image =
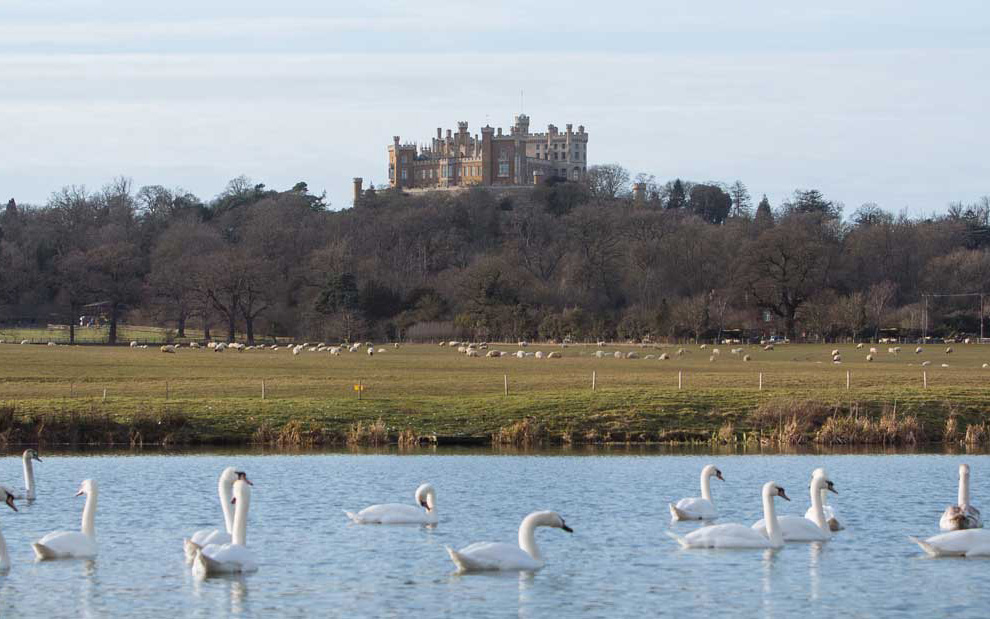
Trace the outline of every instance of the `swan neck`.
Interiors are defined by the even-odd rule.
[[[969,493],[969,478],[968,473],[960,472],[958,494],[958,505],[962,507],[968,506],[970,498]]]
[[[763,499],[764,519],[766,524],[769,541],[773,547],[780,547],[784,545],[784,541],[775,510],[774,498],[771,489],[765,489],[763,493]]]
[[[824,512],[824,500],[826,490],[818,480],[822,478],[817,478],[813,481],[810,493],[814,520],[817,526],[825,532],[830,532],[826,520]]]
[[[232,504],[232,482],[222,478],[219,483],[218,492],[223,513],[226,533],[232,534],[234,515],[234,508]]]
[[[535,529],[538,525],[537,519],[535,515],[530,515],[525,518],[521,524],[519,529],[518,538],[520,548],[529,554],[535,561],[542,561],[543,559],[535,540]]]
[[[710,480],[711,476],[706,468],[701,475],[700,487],[701,485],[701,494],[702,498],[708,501],[712,501],[710,485]]]
[[[35,480],[32,461],[29,456],[25,455],[23,459],[23,467],[25,487],[26,492],[25,497],[30,500],[35,498]]]
[[[250,505],[250,496],[249,492],[240,492],[237,497],[237,501],[235,505],[235,512],[231,534],[233,543],[244,546],[246,545],[246,529],[248,513]]]
[[[87,492],[86,501],[82,516],[81,530],[83,534],[91,538],[95,537],[95,512],[97,508],[98,498],[98,492],[95,488]]]
[[[5,539],[0,532],[0,570],[5,570],[9,568],[11,564],[9,555]]]

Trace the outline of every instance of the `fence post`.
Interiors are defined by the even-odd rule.
[[[265,381],[266,380],[262,379],[261,384],[261,399],[264,400],[266,399],[266,388]]]
[[[592,378],[592,391],[596,391],[596,371],[593,371]]]
[[[850,372],[851,371],[847,370],[846,375],[846,389],[849,390],[850,388]]]
[[[682,386],[682,371],[678,370],[678,390],[681,390]]]
[[[761,371],[759,374],[759,390],[762,391],[763,389],[763,375]]]
[[[504,395],[507,396],[509,392],[508,388],[508,384],[507,375],[504,375]]]
[[[926,390],[927,388],[927,372],[925,371],[923,371],[923,386]]]
[[[103,390],[102,401],[105,402],[106,400],[107,393],[107,389],[105,387]]]

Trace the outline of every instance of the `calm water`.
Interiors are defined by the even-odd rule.
[[[0,521],[14,567],[0,582],[0,616],[328,616],[615,617],[678,613],[776,617],[815,616],[986,616],[990,603],[987,560],[927,560],[905,536],[936,534],[940,511],[956,498],[956,465],[965,460],[974,468],[972,495],[977,506],[990,506],[990,457],[982,455],[702,456],[497,456],[469,455],[336,455],[45,456],[38,468],[39,500],[15,514],[3,506]],[[698,494],[698,471],[709,460],[721,467],[727,483],[711,482],[723,522],[751,523],[761,517],[759,487],[770,478],[784,486],[794,501],[781,505],[781,513],[802,514],[808,505],[808,479],[814,467],[825,465],[840,492],[834,503],[847,528],[826,545],[790,544],[781,551],[682,551],[664,533],[670,528],[667,501]],[[215,489],[218,472],[227,465],[243,467],[255,483],[247,541],[261,559],[260,571],[242,578],[196,580],[183,563],[181,539],[194,530],[222,523]],[[475,541],[514,541],[521,517],[538,508],[559,510],[576,532],[542,529],[537,536],[549,564],[537,574],[455,575],[443,545],[459,547]],[[83,477],[97,478],[102,486],[96,527],[101,549],[96,562],[34,563],[29,543],[53,529],[78,527],[84,499],[72,496]],[[414,488],[425,479],[437,486],[441,522],[438,528],[351,526],[341,511],[377,502],[411,502]],[[19,458],[0,459],[0,478],[9,486],[22,487]]]

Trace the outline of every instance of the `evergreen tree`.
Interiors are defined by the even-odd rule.
[[[673,183],[670,190],[666,207],[669,209],[676,209],[686,207],[686,194],[683,182],[678,178]]]
[[[762,230],[774,226],[774,219],[770,204],[765,194],[764,194],[757,208],[755,218],[755,223],[758,228]]]

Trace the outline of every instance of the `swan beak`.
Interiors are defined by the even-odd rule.
[[[786,495],[784,488],[780,488],[779,487],[778,492],[778,496],[788,501],[792,500]]]
[[[14,498],[13,496],[8,494],[6,500],[6,504],[17,513],[18,510],[14,503]]]
[[[80,489],[74,496],[76,497],[80,496],[84,494],[84,490]]]
[[[36,454],[34,454],[32,459],[38,461],[38,462],[42,462],[42,459]]]
[[[568,526],[569,525],[563,524],[562,524],[561,528],[565,531],[569,533],[573,533],[573,529]]]
[[[722,471],[716,471],[716,475],[715,473],[716,478],[724,482],[725,480],[721,472]]]
[[[231,501],[231,504],[236,504],[236,497],[233,497]]]
[[[427,510],[428,512],[431,511],[429,506],[426,501],[420,501],[421,506]]]
[[[831,482],[830,481],[827,487],[828,490],[836,494],[838,494],[838,491],[836,490]]]

